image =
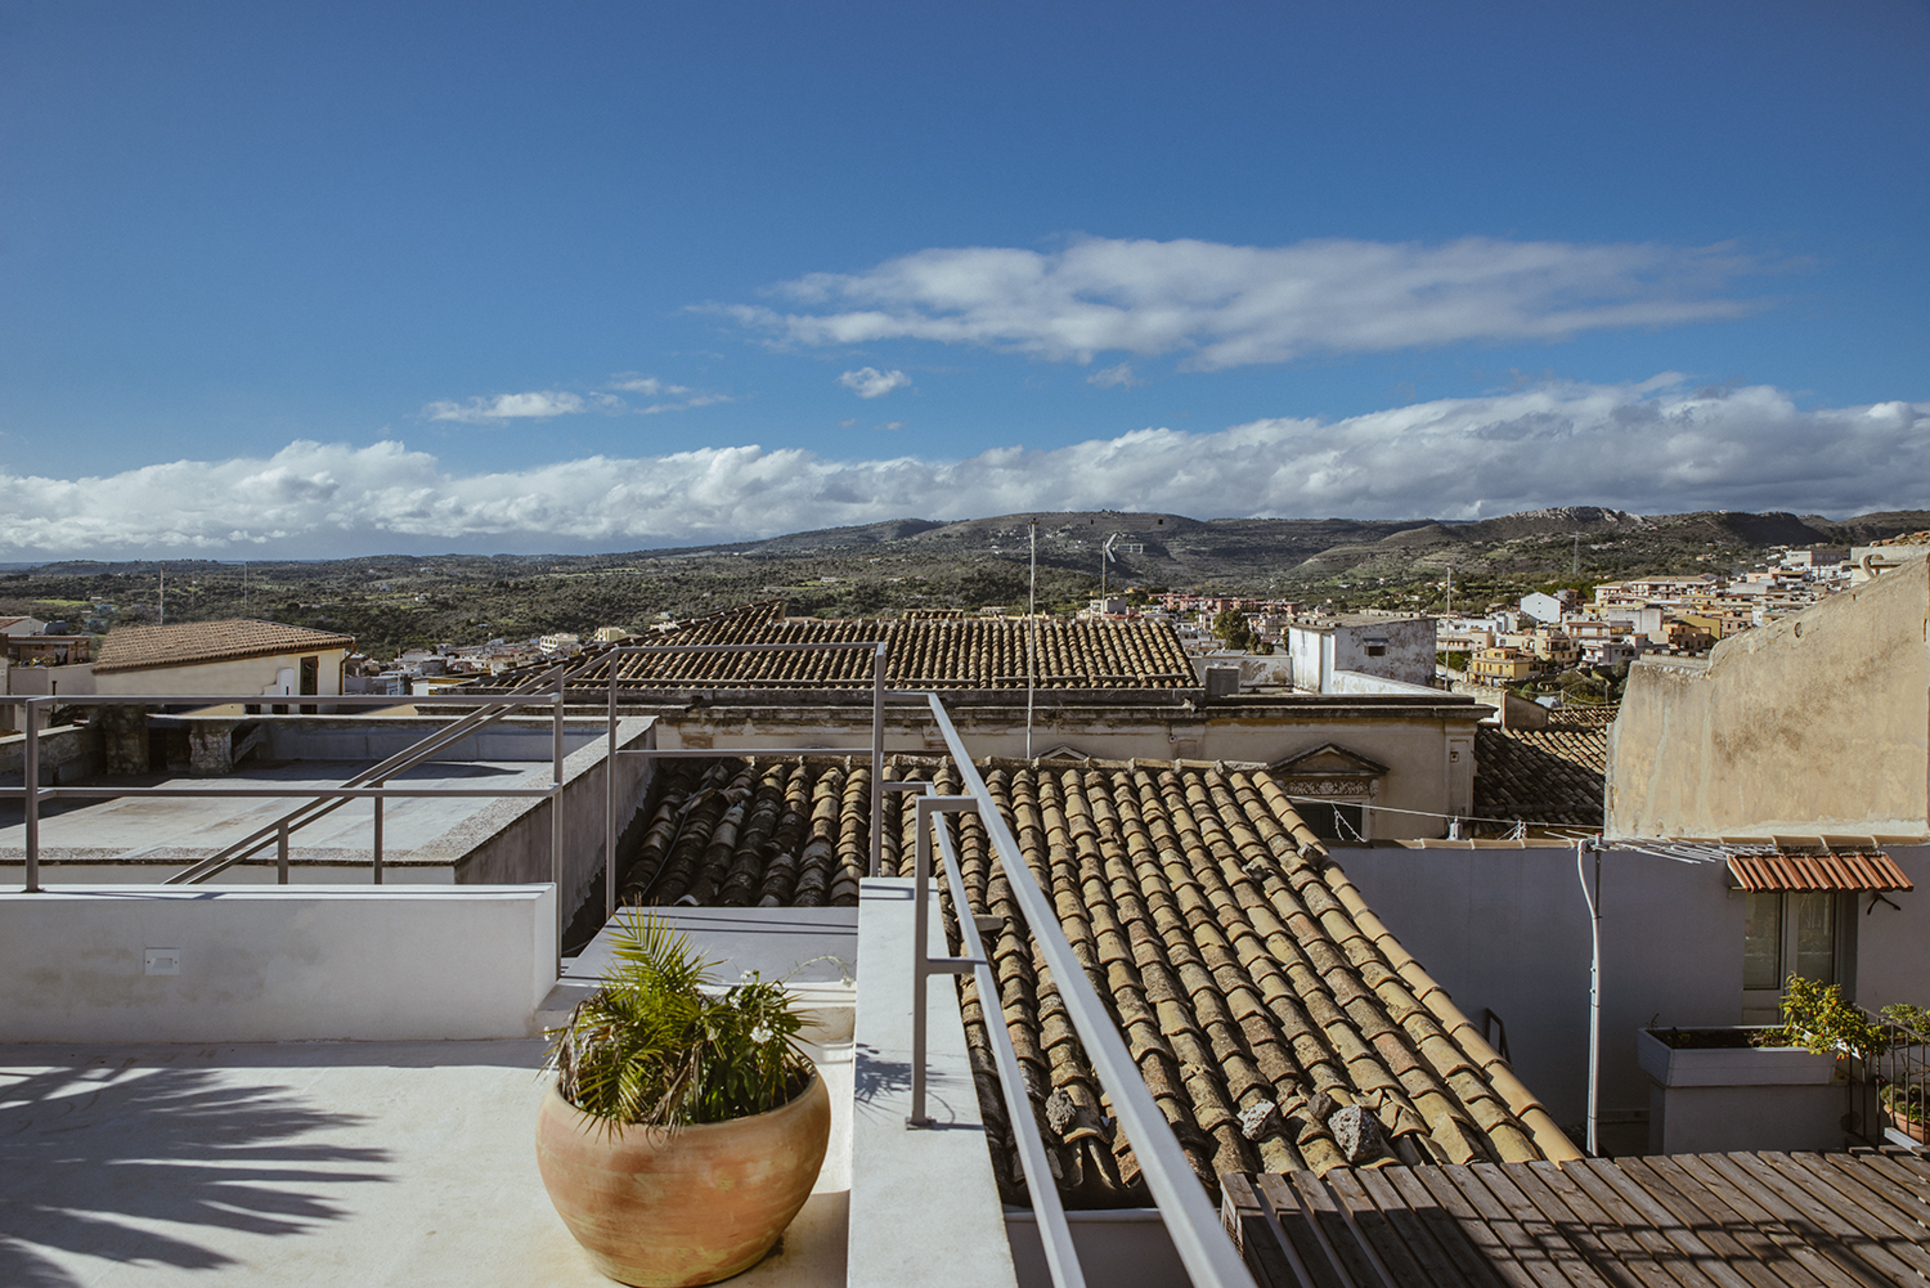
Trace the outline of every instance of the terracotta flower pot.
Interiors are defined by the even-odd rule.
[[[685,1126],[672,1131],[632,1125],[613,1135],[606,1121],[580,1112],[551,1087],[539,1114],[536,1135],[539,1168],[556,1211],[602,1273],[622,1283],[650,1288],[709,1284],[747,1270],[767,1253],[809,1197],[826,1153],[831,1117],[830,1098],[823,1079],[815,1074],[805,1090],[783,1106],[765,1113],[722,1123]]]

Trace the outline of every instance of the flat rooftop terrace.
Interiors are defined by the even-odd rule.
[[[532,1143],[536,1113],[547,1084],[537,1074],[545,1044],[527,1041],[55,1047],[0,1045],[0,1285],[57,1288],[126,1285],[416,1285],[607,1287],[556,1215],[543,1188]],[[833,1148],[813,1195],[772,1256],[734,1282],[756,1287],[844,1285],[850,1159]],[[848,1042],[813,1052],[832,1089],[848,1140],[852,1051]]]
[[[220,777],[146,777],[121,781],[127,786],[200,788],[216,794],[197,797],[132,797],[103,800],[60,799],[42,803],[40,829],[41,863],[57,866],[50,879],[72,881],[103,879],[94,873],[59,873],[58,866],[111,865],[121,870],[108,880],[158,880],[272,823],[316,789],[338,786],[377,763],[372,760],[303,760],[263,766],[245,766]],[[383,802],[384,862],[388,865],[422,869],[405,879],[434,881],[462,851],[448,852],[447,839],[496,803],[488,797],[390,797]],[[330,814],[291,833],[290,863],[305,868],[301,881],[330,880],[329,868],[342,869],[341,879],[366,881],[373,840],[373,808],[369,800],[351,800]],[[547,787],[551,764],[526,760],[431,761],[393,777],[387,785],[432,788]],[[0,801],[0,880],[12,879],[7,868],[24,865],[24,805],[17,799]],[[230,869],[224,880],[275,880],[275,849],[272,843],[247,863]],[[288,787],[289,798],[236,795],[224,800],[220,792],[271,786]]]

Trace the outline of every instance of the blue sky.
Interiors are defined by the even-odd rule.
[[[1098,506],[1192,514],[1464,516],[1594,502],[1654,512],[1717,506],[1830,513],[1930,504],[1930,165],[1930,8],[1921,3],[1621,5],[408,5],[0,3],[0,556],[623,549],[858,522]]]

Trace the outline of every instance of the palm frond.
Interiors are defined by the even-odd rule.
[[[726,1120],[766,1111],[786,1102],[808,1082],[810,1066],[796,1040],[803,1024],[783,986],[751,976],[716,995],[712,962],[698,955],[688,937],[660,918],[632,908],[613,932],[613,964],[598,992],[578,1005],[563,1026],[553,1030],[545,1066],[559,1073],[559,1092],[579,1109],[606,1120],[613,1131],[628,1123],[668,1127]]]

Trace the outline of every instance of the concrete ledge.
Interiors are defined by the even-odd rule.
[[[851,1288],[1016,1288],[1015,1268],[968,1059],[954,980],[942,974],[928,978],[927,1110],[934,1124],[923,1130],[908,1130],[911,1030],[912,881],[895,879],[866,879],[861,886],[859,956],[860,991],[856,1021],[852,1155],[851,1226],[846,1279]],[[937,897],[929,901],[932,951],[942,952],[945,942]]]
[[[724,983],[736,983],[746,972],[755,971],[766,981],[784,981],[807,1017],[806,1039],[815,1042],[845,1042],[852,1038],[859,915],[858,908],[650,908],[644,910],[667,921],[691,938],[698,953],[712,961],[716,978]],[[612,959],[611,929],[607,925],[576,958],[566,960],[563,974],[538,1007],[537,1021],[545,1029],[560,1025],[576,1004],[594,992]]]
[[[290,886],[280,887],[53,887],[39,894],[0,893],[0,1034],[24,1042],[128,1043],[490,1039],[534,1036],[536,1006],[555,979],[555,887]]]

